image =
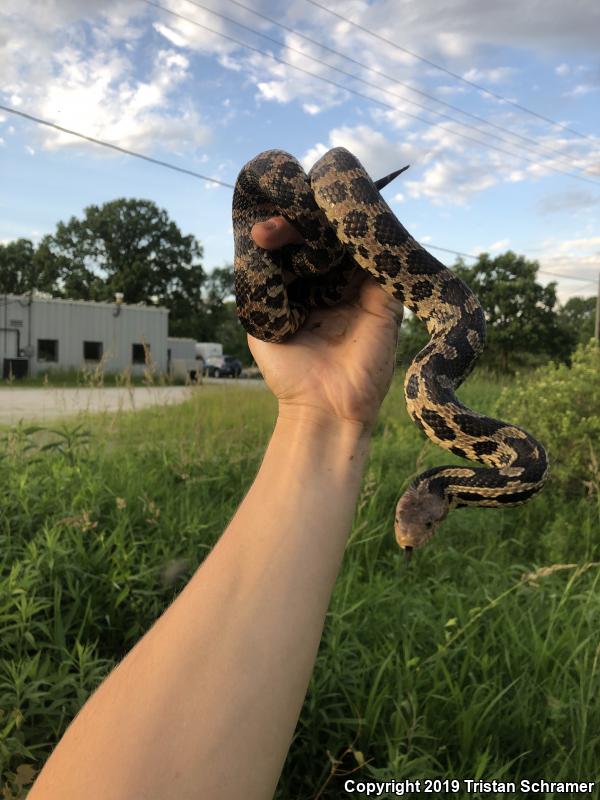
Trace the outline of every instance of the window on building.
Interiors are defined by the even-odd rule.
[[[37,342],[37,358],[38,362],[58,362],[58,340],[38,339]]]
[[[146,360],[145,357],[145,346],[142,344],[133,343],[132,348],[132,364],[144,364]],[[150,346],[146,344],[146,348],[150,351]]]
[[[103,351],[103,342],[85,341],[83,343],[83,356],[85,361],[94,361],[98,362],[102,359]]]

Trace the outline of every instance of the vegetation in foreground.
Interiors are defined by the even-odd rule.
[[[598,639],[600,536],[600,349],[578,349],[570,368],[551,366],[504,384],[477,371],[461,391],[462,400],[478,410],[525,425],[548,446],[554,469],[543,494],[523,507],[503,510],[465,509],[452,514],[431,543],[406,567],[393,539],[393,511],[397,497],[415,473],[426,466],[459,461],[427,442],[406,416],[399,375],[381,413],[344,563],[333,597],[314,674],[278,792],[279,800],[343,797],[344,776],[385,779],[448,778],[600,780],[600,648]],[[5,488],[0,513],[0,748],[1,786],[5,798],[25,797],[34,775],[87,697],[175,597],[222,532],[256,473],[275,418],[276,404],[269,394],[206,385],[186,405],[79,419],[52,430],[21,426],[4,432],[0,454],[0,479]]]

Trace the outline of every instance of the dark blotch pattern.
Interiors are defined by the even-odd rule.
[[[451,452],[456,455],[463,458],[467,458],[467,455],[465,451],[461,448],[457,446],[452,446],[451,448]]]
[[[498,448],[498,444],[492,440],[476,442],[473,445],[473,449],[476,455],[488,455],[496,452]]]
[[[343,221],[345,235],[351,238],[358,237],[364,237],[369,230],[368,221],[368,216],[365,212],[354,210],[346,215]]]
[[[385,245],[401,245],[408,240],[409,236],[407,232],[391,212],[384,212],[376,216],[375,221],[375,232],[378,242]]]
[[[453,417],[455,422],[466,435],[476,437],[491,436],[504,427],[505,423],[495,419],[479,416],[475,414],[457,414]]]
[[[343,201],[346,199],[348,194],[346,186],[342,181],[336,181],[335,182],[322,188],[319,193],[320,195],[325,201],[334,205]]]
[[[373,199],[376,195],[376,191],[371,181],[363,177],[359,177],[352,180],[351,185],[351,195],[354,200],[359,203],[371,203]]]
[[[497,502],[501,504],[516,503],[523,502],[531,497],[539,491],[539,486],[531,489],[521,491],[517,491],[507,495],[500,496],[496,498]]]
[[[423,419],[429,426],[440,440],[449,441],[456,439],[456,434],[447,424],[441,415],[432,409],[424,409],[421,413]]]
[[[337,148],[334,153],[334,162],[336,170],[340,172],[348,171],[356,168],[359,164],[358,160],[348,151],[343,148]]]
[[[454,277],[444,284],[441,291],[440,296],[443,301],[452,305],[463,306],[470,294],[470,290],[466,286],[460,279]]]
[[[414,283],[411,289],[411,296],[414,303],[418,303],[425,299],[429,298],[432,294],[434,289],[433,284],[427,280],[419,281]]]
[[[406,396],[410,399],[414,399],[418,396],[419,386],[419,380],[417,375],[413,374],[409,379],[406,385]]]
[[[400,258],[389,251],[383,251],[382,253],[378,253],[375,257],[375,264],[384,271],[391,277],[396,277],[401,269]]]
[[[407,270],[410,274],[417,275],[423,274],[430,275],[436,274],[446,269],[440,262],[425,250],[419,248],[410,252],[407,261],[408,265]]]

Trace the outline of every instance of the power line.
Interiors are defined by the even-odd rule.
[[[270,59],[331,85],[376,104],[417,120],[429,126],[435,126],[436,124],[422,117],[403,110],[398,107],[377,99],[299,66],[277,56],[203,24],[186,16],[173,11],[151,0],[141,0],[146,4],[187,22],[251,51],[256,52]],[[543,164],[524,155],[507,150],[468,135],[459,131],[450,131],[455,135],[480,145],[497,151],[516,159],[522,160],[547,169],[593,185],[598,185],[598,181],[547,164]],[[386,91],[379,87],[375,87],[380,91]],[[462,125],[466,124],[458,122]]]
[[[462,252],[426,243],[426,248],[445,252],[464,258],[470,258],[475,260],[479,260],[479,256],[469,253]],[[581,281],[585,283],[594,283],[588,278],[570,276],[541,269],[537,269],[538,273],[560,278],[567,280]]]
[[[309,3],[336,17],[341,20],[391,46],[447,74],[460,81],[480,90],[486,94],[495,98],[533,116],[582,138],[593,139],[590,135],[582,133],[570,127],[556,121],[522,105],[501,95],[442,66],[399,45],[391,40],[340,14],[314,0],[305,0]]]
[[[17,115],[35,122],[88,141],[137,158],[165,167],[178,172],[186,174],[229,188],[235,188],[232,184],[213,178],[204,175],[194,171],[154,158],[145,155],[64,127],[16,109],[0,104],[0,109],[9,113]]]
[[[236,0],[227,0],[231,3],[274,25],[299,37],[306,41],[350,62],[371,73],[390,81],[426,98],[486,125],[506,133],[523,141],[531,143],[537,148],[557,157],[565,163],[569,160],[557,150],[544,145],[532,138],[513,131],[503,126],[449,103],[368,65],[344,53],[338,51],[321,42],[310,37]],[[353,73],[349,73],[282,42],[213,10],[195,0],[185,0],[191,4],[277,44],[338,72],[426,110],[452,120],[462,125],[466,124],[436,110],[418,103],[394,92],[366,81]],[[495,136],[498,140],[507,142],[512,145],[516,144],[504,138]]]
[[[235,185],[203,175],[194,171],[179,167],[170,163],[144,155],[128,149],[67,128],[48,121],[22,111],[0,104],[0,109],[7,112],[37,123],[60,131],[100,146],[106,147],[123,154],[142,159],[148,162],[228,188],[234,189]],[[479,256],[434,245],[427,243],[427,249],[433,249],[445,252],[461,257],[465,257],[477,260]],[[537,272],[568,280],[582,281],[586,283],[591,283],[590,279],[580,277],[561,274],[539,269]]]

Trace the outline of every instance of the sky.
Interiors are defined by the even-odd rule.
[[[0,104],[82,133],[233,185],[242,166],[260,151],[276,148],[290,151],[307,169],[330,147],[343,146],[354,152],[375,179],[409,163],[411,167],[382,193],[408,231],[446,265],[454,264],[456,256],[433,247],[493,256],[510,249],[540,263],[539,282],[557,281],[560,300],[595,294],[600,270],[600,6],[596,0],[504,0],[499,4],[476,0],[327,0],[328,11],[307,0],[278,3],[266,0],[3,0],[0,10]],[[203,246],[205,271],[232,262],[231,189],[118,153],[0,110],[0,243],[24,237],[35,242],[72,216],[81,217],[85,207],[123,197],[149,199],[165,210],[185,234],[194,234]]]

